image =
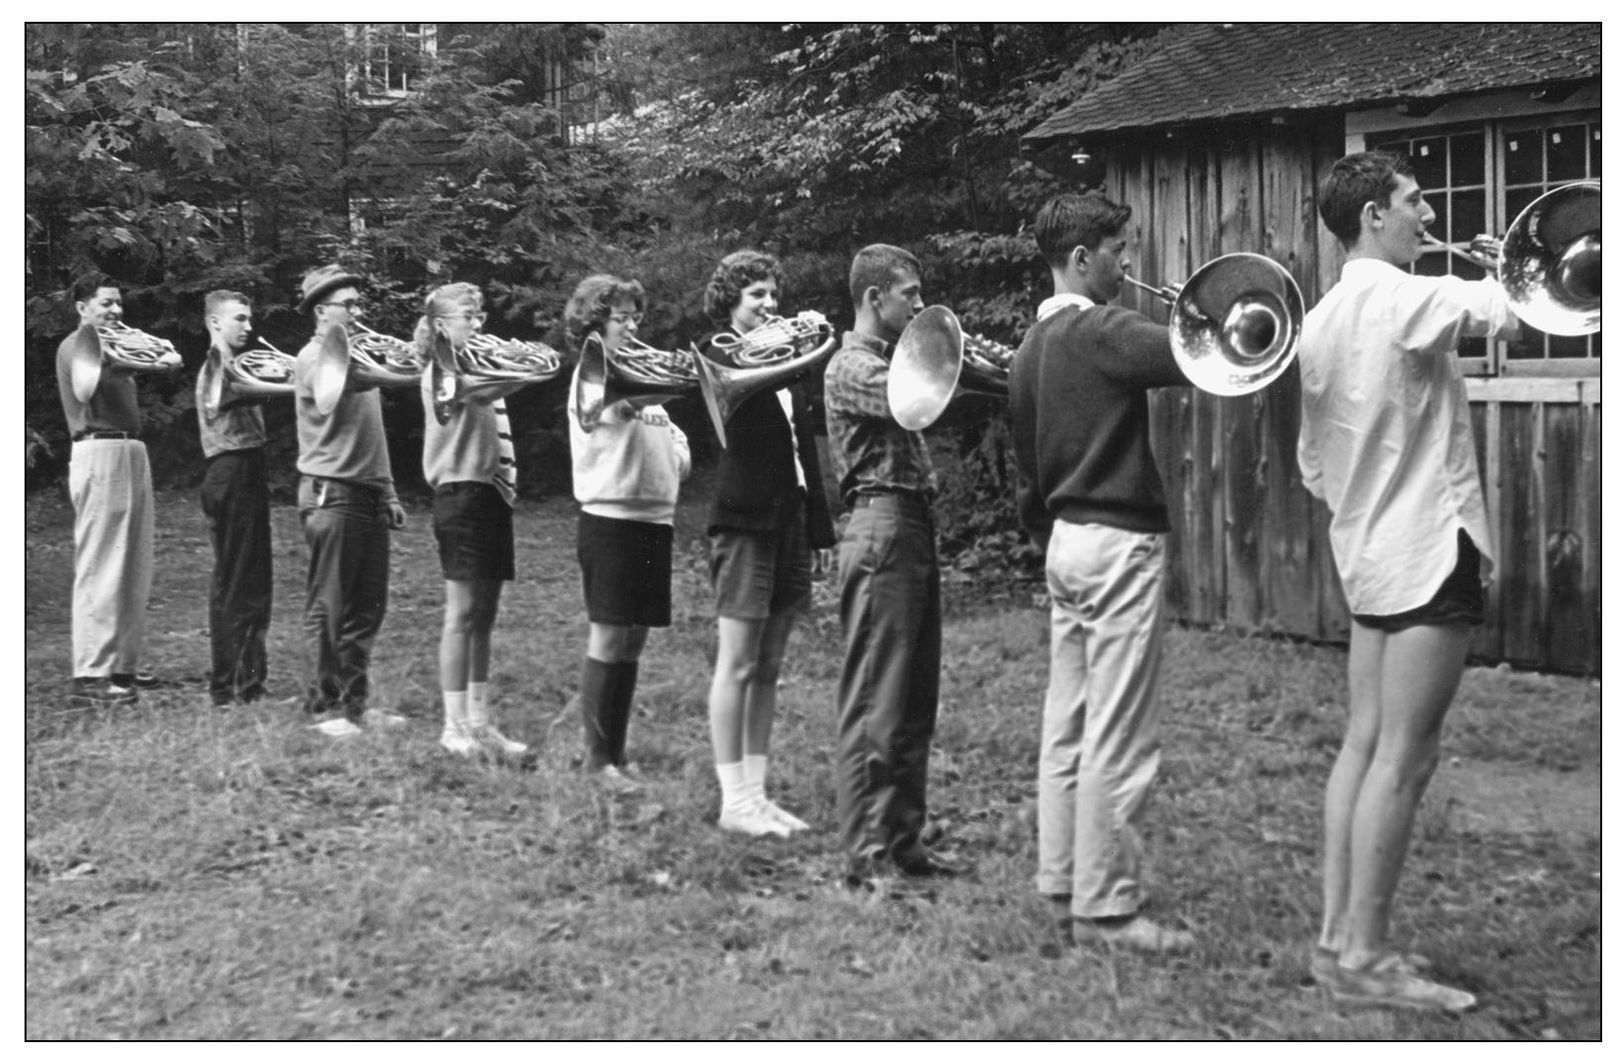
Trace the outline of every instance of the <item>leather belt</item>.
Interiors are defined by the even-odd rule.
[[[884,491],[880,492],[866,492],[855,494],[850,505],[855,508],[864,507],[887,502],[899,505],[912,505],[924,511],[930,510],[930,504],[924,497],[914,492],[900,491]]]
[[[73,442],[90,439],[136,439],[135,435],[127,432],[119,431],[81,431],[73,436]]]

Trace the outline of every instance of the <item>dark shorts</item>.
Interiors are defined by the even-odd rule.
[[[777,529],[770,531],[718,529],[711,536],[709,572],[716,595],[716,614],[722,617],[753,620],[806,609],[811,593],[812,564],[803,502],[787,504],[793,507]]]
[[[597,516],[580,511],[577,548],[588,619],[593,623],[624,626],[666,627],[671,624],[671,572],[673,528],[668,525]]]
[[[1485,622],[1485,597],[1480,575],[1481,555],[1465,531],[1458,529],[1457,565],[1430,601],[1412,610],[1391,615],[1372,615],[1352,614],[1355,621],[1364,626],[1390,634],[1422,625],[1439,625],[1461,623],[1477,626]]]
[[[492,484],[473,481],[455,481],[435,488],[432,511],[434,534],[438,544],[442,572],[444,579],[462,581],[511,581],[516,577],[512,510]]]

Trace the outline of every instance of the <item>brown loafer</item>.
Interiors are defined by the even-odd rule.
[[[1191,932],[1158,924],[1137,913],[1126,918],[1096,918],[1074,917],[1070,919],[1070,936],[1076,944],[1102,944],[1149,954],[1178,954],[1190,951],[1196,944]]]

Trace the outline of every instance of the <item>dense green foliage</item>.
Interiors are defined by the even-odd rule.
[[[879,240],[909,247],[924,261],[926,299],[952,305],[968,330],[1014,344],[1047,282],[1023,226],[1059,182],[1019,156],[1018,135],[1139,54],[1155,32],[1151,25],[853,24],[439,25],[436,54],[414,56],[409,91],[397,97],[357,91],[379,44],[409,56],[401,25],[31,24],[27,31],[28,422],[53,448],[32,470],[36,483],[58,478],[66,452],[52,369],[55,342],[75,321],[64,289],[84,271],[103,270],[125,287],[127,322],[175,339],[193,370],[206,351],[200,299],[212,287],[242,288],[257,300],[260,332],[289,352],[305,341],[307,322],[291,312],[301,272],[335,260],[374,278],[370,325],[404,335],[423,290],[446,280],[474,281],[487,290],[494,332],[560,343],[560,309],[575,281],[598,269],[640,277],[653,301],[642,338],[662,348],[683,345],[707,330],[700,293],[716,259],[737,247],[763,247],[784,259],[787,310],[814,308],[848,326],[847,261],[858,246]],[[158,481],[185,484],[197,473],[190,375],[142,384]],[[560,383],[513,399],[527,489],[551,493],[566,485],[566,439],[559,426]],[[1012,529],[999,453],[974,451],[985,429],[939,430],[938,444],[991,475],[954,488],[963,497],[994,498],[996,513],[946,507],[946,537]],[[386,397],[397,475],[411,485],[421,421],[414,392]],[[713,444],[695,409],[675,406],[705,454]],[[275,428],[276,442],[291,463],[291,430]]]

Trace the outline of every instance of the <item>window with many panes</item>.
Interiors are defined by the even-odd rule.
[[[1558,186],[1601,177],[1601,116],[1596,112],[1465,124],[1429,129],[1371,133],[1366,136],[1367,149],[1386,149],[1410,156],[1416,178],[1436,216],[1430,233],[1462,250],[1480,233],[1502,236],[1515,218],[1539,196]],[[1597,374],[1601,352],[1601,333],[1583,337],[1552,336],[1526,326],[1515,342],[1467,339],[1458,347],[1468,372],[1482,374]],[[1412,268],[1416,273],[1480,278],[1484,270],[1444,249],[1432,246]]]
[[[424,69],[426,57],[436,54],[437,25],[432,23],[365,24],[361,29],[364,44],[359,72],[359,86],[364,95],[376,97],[402,97],[416,87]]]

